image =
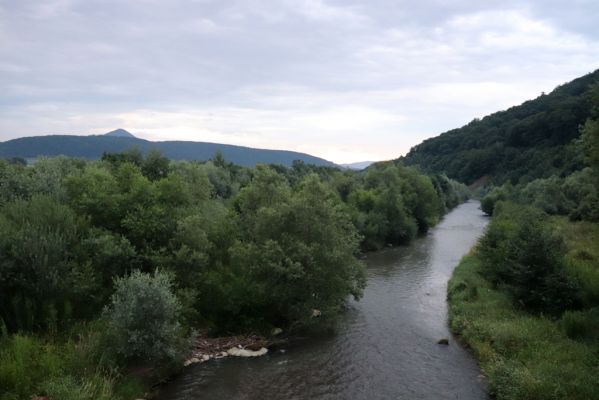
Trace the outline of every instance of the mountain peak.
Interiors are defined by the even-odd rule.
[[[124,137],[131,138],[135,138],[135,136],[129,132],[123,129],[117,129],[115,130],[114,130],[105,134],[105,136],[118,137]]]

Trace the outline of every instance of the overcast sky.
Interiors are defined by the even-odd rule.
[[[204,0],[172,1],[156,0],[0,0],[0,140],[44,134],[100,134],[120,127],[149,140],[193,140],[302,151],[338,162],[390,159],[406,153],[410,147],[431,136],[552,90],[555,86],[599,68],[599,4],[597,0],[537,1],[351,0],[246,1]]]

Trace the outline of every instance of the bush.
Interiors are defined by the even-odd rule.
[[[562,332],[570,330],[565,324],[576,326],[576,332],[581,332],[580,325],[588,328],[590,319],[587,313],[566,313],[560,322],[541,316],[528,314],[513,305],[505,291],[492,288],[492,284],[481,277],[481,261],[477,253],[464,258],[454,272],[448,286],[449,315],[450,327],[473,352],[488,379],[490,395],[499,400],[553,400],[558,399],[581,400],[599,399],[599,383],[596,374],[599,364],[597,340],[573,341]],[[477,288],[477,295],[472,297],[469,293],[471,287]]]
[[[536,209],[517,207],[505,204],[494,218],[481,242],[480,249],[483,276],[497,286],[502,284],[518,303],[528,309],[545,312],[558,313],[575,305],[578,301],[579,286],[575,280],[566,274],[564,266],[565,247],[562,238],[551,232],[543,214]]]
[[[119,361],[129,362],[141,362],[174,361],[179,358],[183,342],[180,335],[180,326],[178,320],[180,304],[173,292],[170,277],[164,273],[157,271],[152,275],[136,271],[129,276],[115,279],[115,292],[111,298],[111,305],[105,311],[110,349]]]
[[[513,195],[513,188],[510,184],[505,184],[500,187],[495,187],[484,196],[481,201],[481,207],[482,211],[489,215],[493,215],[495,206],[499,201],[504,201],[512,199]]]

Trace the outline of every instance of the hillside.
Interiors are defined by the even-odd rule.
[[[580,136],[580,127],[591,114],[590,87],[599,81],[599,70],[591,73],[560,86],[548,94],[543,94],[535,99],[471,122],[463,127],[446,132],[437,137],[429,139],[411,149],[409,154],[395,161],[418,166],[427,172],[444,172],[450,177],[469,184],[486,175],[496,184],[509,180],[513,183],[524,182],[553,175],[564,176],[582,168],[582,158],[572,141]]]
[[[123,129],[118,129],[104,135],[86,136],[58,135],[27,137],[15,139],[0,143],[0,158],[22,157],[27,159],[42,156],[56,156],[61,155],[89,159],[99,159],[104,152],[120,152],[133,148],[137,148],[145,153],[152,149],[156,149],[162,152],[166,157],[176,160],[207,160],[213,157],[217,151],[221,152],[226,160],[239,165],[251,167],[258,163],[273,164],[278,164],[290,166],[296,159],[308,164],[324,166],[335,166],[332,162],[308,154],[290,151],[260,149],[231,145],[203,142],[181,141],[169,141],[155,142],[137,138]]]

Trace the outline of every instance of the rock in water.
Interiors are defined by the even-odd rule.
[[[443,338],[439,340],[438,340],[437,344],[444,345],[449,345],[449,340],[447,338]]]
[[[280,328],[277,327],[273,329],[271,333],[272,336],[276,336],[282,333],[284,331]]]

